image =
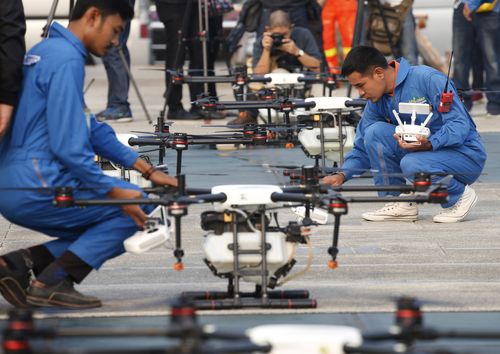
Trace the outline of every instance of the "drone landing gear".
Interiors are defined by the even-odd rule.
[[[237,294],[234,292],[233,279],[229,278],[228,292],[220,291],[195,291],[182,293],[181,297],[189,299],[198,310],[221,310],[226,309],[259,308],[299,309],[300,308],[317,308],[317,303],[315,299],[309,299],[309,290],[281,290],[267,291],[264,296],[261,285],[256,285],[255,292],[240,292]]]
[[[227,247],[232,251],[232,270],[227,273],[219,273],[215,267],[206,259],[205,261],[214,274],[228,280],[227,292],[215,291],[204,292],[200,291],[182,293],[182,297],[192,302],[197,309],[212,310],[252,308],[277,308],[284,309],[317,308],[317,301],[309,298],[309,292],[305,290],[281,291],[268,291],[268,287],[273,288],[276,284],[275,282],[279,276],[284,275],[292,268],[295,261],[290,262],[274,273],[273,277],[269,280],[268,257],[268,252],[270,248],[267,237],[267,223],[264,205],[257,211],[260,216],[260,248],[248,249],[243,248],[238,229],[238,214],[234,211],[230,211],[230,226],[232,230],[232,245]],[[240,279],[246,277],[259,277],[260,281],[256,284],[254,292],[240,292]],[[261,260],[258,269],[243,269],[244,262],[239,259],[242,255],[250,256],[255,255]]]

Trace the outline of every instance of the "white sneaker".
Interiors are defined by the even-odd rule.
[[[473,189],[466,184],[464,192],[461,197],[456,204],[451,207],[443,209],[438,215],[434,216],[433,221],[439,223],[451,223],[463,221],[473,207],[476,203],[478,199],[477,195]]]
[[[414,221],[418,219],[418,208],[415,202],[390,202],[380,209],[373,212],[367,212],[362,214],[362,218],[369,221]]]

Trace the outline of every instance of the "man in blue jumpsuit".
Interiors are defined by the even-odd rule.
[[[353,151],[347,155],[341,172],[326,177],[321,181],[326,184],[340,185],[362,170],[375,169],[374,179],[375,185],[392,184],[405,184],[405,176],[411,178],[416,172],[443,173],[454,175],[448,186],[449,196],[448,201],[441,205],[444,209],[433,218],[433,222],[458,222],[463,220],[477,201],[477,196],[470,185],[476,181],[483,169],[486,158],[485,149],[472,119],[459,98],[453,83],[449,84],[454,95],[449,113],[438,113],[440,96],[445,87],[446,79],[445,75],[429,67],[423,66],[410,66],[406,60],[394,61],[388,64],[384,56],[376,48],[360,46],[353,49],[347,56],[342,68],[342,74],[347,77],[351,85],[358,89],[360,96],[369,100],[357,129]],[[428,138],[420,137],[418,143],[407,143],[394,133],[398,123],[392,111],[399,111],[398,106],[400,102],[426,103],[432,106],[433,117],[427,125],[431,133]],[[379,210],[362,214],[363,219],[373,221],[400,220],[418,220],[418,209],[414,203],[389,203]],[[410,115],[401,115],[401,119],[410,124]],[[419,115],[416,122],[419,126],[426,117]],[[399,195],[395,191],[379,195]],[[434,176],[432,181],[436,181],[443,177]]]
[[[73,285],[82,281],[92,269],[98,269],[106,261],[123,253],[123,241],[142,227],[147,217],[143,209],[136,205],[59,209],[52,206],[53,186],[73,186],[76,198],[139,198],[143,196],[136,186],[105,175],[94,161],[96,154],[126,167],[134,167],[157,185],[176,185],[176,179],[154,169],[135,152],[118,141],[112,129],[106,124],[97,122],[93,116],[85,113],[83,91],[86,55],[88,51],[101,57],[112,45],[116,45],[125,21],[133,16],[133,10],[126,0],[79,0],[76,4],[67,30],[56,22],[51,26],[49,38],[34,47],[25,57],[23,86],[17,111],[11,129],[0,143],[0,213],[11,222],[56,238],[44,244],[8,253],[0,258],[0,291],[7,301],[17,306],[31,305],[76,308],[96,307],[102,305],[99,299],[79,293]],[[37,279],[29,284],[31,271]]]

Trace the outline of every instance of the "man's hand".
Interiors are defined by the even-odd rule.
[[[263,49],[267,50],[271,50],[273,43],[272,33],[270,32],[264,32],[263,35],[261,44],[262,44]]]
[[[130,216],[139,227],[143,228],[146,220],[147,220],[147,216],[144,212],[139,205],[123,205],[121,207],[124,213]],[[140,191],[128,189],[124,189],[115,187],[107,194],[109,198],[116,199],[136,199],[144,197]]]
[[[162,186],[166,185],[176,187],[178,186],[178,183],[177,178],[174,177],[166,174],[161,171],[157,170],[150,175],[150,181],[154,183],[156,185],[160,185]]]
[[[11,120],[14,107],[10,105],[2,103],[0,103],[0,138],[1,140],[6,133],[10,125]]]
[[[284,38],[283,40],[283,44],[278,48],[282,51],[285,52],[294,56],[297,56],[299,51],[299,48],[298,48],[293,40],[289,38]]]
[[[469,7],[467,3],[464,3],[463,14],[463,15],[468,22],[472,21],[472,12]]]
[[[320,184],[333,185],[333,186],[342,185],[345,181],[345,176],[342,174],[338,173],[336,174],[335,174],[327,176],[320,180]]]
[[[393,136],[397,141],[399,145],[401,148],[411,152],[424,151],[428,151],[432,150],[432,145],[430,141],[425,137],[421,136],[417,136],[417,142],[415,142],[409,143],[404,141],[399,134],[394,134]]]

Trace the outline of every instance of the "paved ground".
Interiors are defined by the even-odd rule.
[[[341,227],[339,269],[332,271],[325,266],[328,260],[327,249],[331,240],[331,226],[318,227],[313,233],[314,261],[309,273],[285,287],[290,289],[307,288],[320,304],[317,310],[294,311],[280,318],[284,311],[273,310],[269,311],[256,310],[232,311],[231,315],[239,314],[238,323],[255,324],[270,318],[302,321],[326,321],[337,323],[379,323],[380,319],[362,313],[391,311],[393,307],[390,298],[400,294],[412,295],[430,301],[425,309],[447,313],[442,323],[464,323],[473,319],[476,324],[488,324],[499,330],[498,312],[500,308],[500,250],[498,200],[500,196],[500,162],[500,119],[485,118],[484,103],[474,108],[473,115],[486,143],[489,157],[484,173],[474,187],[479,196],[479,203],[466,222],[448,225],[432,224],[432,216],[439,211],[439,207],[427,205],[421,207],[420,221],[404,223],[370,223],[361,220],[360,214],[367,210],[377,208],[379,204],[349,205],[350,212],[343,220]],[[225,282],[213,277],[202,261],[202,231],[199,225],[199,213],[206,207],[197,206],[190,209],[184,221],[185,270],[179,273],[172,270],[174,260],[170,249],[157,249],[141,256],[124,255],[107,263],[100,271],[92,273],[79,290],[100,297],[105,304],[101,309],[77,312],[50,310],[39,311],[42,316],[73,317],[115,317],[119,323],[123,316],[134,316],[138,320],[150,321],[145,316],[162,316],[168,313],[168,302],[183,290],[224,290]],[[190,186],[209,187],[216,184],[237,183],[255,183],[282,184],[286,180],[271,170],[261,167],[260,163],[311,163],[299,149],[254,149],[223,152],[209,149],[193,148],[185,153],[184,166]],[[161,71],[133,69],[151,115],[155,118],[162,106],[163,80]],[[44,236],[16,226],[0,218],[0,254],[47,240]],[[103,108],[106,100],[106,80],[102,67],[90,67],[86,80],[96,79],[86,95],[87,104],[95,113]],[[134,130],[152,131],[152,127],[147,124],[135,94],[131,88],[132,107],[135,117],[134,122],[114,125],[119,133]],[[201,121],[175,122],[173,131],[195,133],[214,130],[218,128],[200,128]],[[295,270],[302,269],[308,252],[302,247],[298,253],[298,263]],[[223,317],[208,311],[216,322],[230,323],[234,317]],[[220,90],[227,100],[231,99],[230,88],[221,86]],[[5,313],[9,306],[0,301],[0,314]],[[167,160],[175,166],[174,157],[170,154]],[[285,211],[282,220],[289,218],[291,214]],[[266,312],[267,317],[253,315]],[[128,323],[133,323],[134,318],[127,318]],[[345,317],[331,313],[345,313]],[[302,313],[318,314],[311,317]]]

